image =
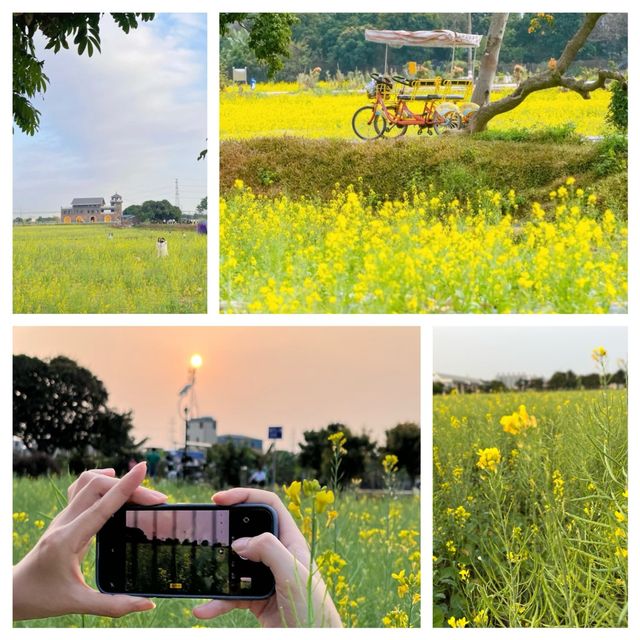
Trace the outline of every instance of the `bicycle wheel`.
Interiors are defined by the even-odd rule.
[[[386,120],[381,116],[375,115],[375,107],[368,105],[360,108],[355,112],[352,118],[352,127],[356,135],[363,140],[371,140],[376,139],[382,136],[386,129]]]
[[[444,122],[440,123],[440,126],[447,129],[458,129],[462,128],[463,124],[462,116],[459,112],[455,111],[450,111],[443,114]]]
[[[463,122],[463,118],[458,107],[454,103],[449,102],[439,104],[436,110],[435,119],[440,129],[458,129],[462,128]]]
[[[386,125],[383,131],[382,129],[381,135],[386,138],[397,138],[406,134],[408,127],[407,125],[397,125],[380,115],[376,115],[374,122],[374,126],[377,131],[385,125]],[[387,110],[394,120],[396,117],[396,107],[388,107]],[[381,119],[383,122],[379,122]]]

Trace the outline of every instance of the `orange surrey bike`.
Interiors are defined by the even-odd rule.
[[[374,84],[371,88],[373,103],[359,108],[352,117],[352,127],[357,136],[364,140],[373,140],[383,136],[398,137],[405,135],[409,126],[418,126],[418,135],[426,130],[429,135],[439,133],[441,129],[457,129],[463,126],[463,119],[459,110],[455,104],[443,101],[444,96],[438,92],[440,85],[440,78],[430,81],[410,80],[402,76],[395,76],[391,78],[375,73],[371,73]],[[398,92],[394,101],[391,100],[394,83],[413,89],[412,93]],[[414,113],[408,106],[408,101],[419,101],[424,103],[422,113]],[[431,89],[431,93],[420,94],[416,92],[420,88]],[[391,101],[390,105],[385,104],[387,100]]]

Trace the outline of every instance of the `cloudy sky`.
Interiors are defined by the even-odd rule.
[[[265,439],[268,425],[283,425],[284,436],[281,448],[294,450],[304,431],[322,428],[335,421],[346,423],[356,434],[366,430],[379,442],[384,443],[384,431],[403,421],[420,422],[419,375],[419,329],[410,327],[30,327],[16,327],[14,331],[14,353],[46,358],[66,355],[89,369],[103,381],[110,395],[110,405],[121,411],[133,409],[136,438],[149,437],[151,445],[168,446],[184,437],[183,423],[178,411],[178,392],[188,380],[188,362],[194,352],[200,353],[204,361],[196,380],[198,414],[215,416],[220,434],[242,434]]]
[[[206,161],[196,161],[198,154],[206,145],[206,14],[156,14],[156,18],[125,35],[107,15],[101,21],[102,54],[96,53],[91,57],[62,49],[57,55],[43,49],[42,41],[37,41],[37,55],[45,61],[44,71],[51,81],[46,93],[34,99],[34,106],[41,111],[41,129],[32,137],[14,129],[14,191],[13,214],[26,216],[59,214],[60,206],[68,206],[74,197],[109,197],[116,192],[122,194],[125,207],[149,199],[166,199],[174,203],[175,179],[179,181],[181,207],[185,211],[193,210],[206,194]]]
[[[501,373],[523,373],[547,378],[556,371],[565,371],[570,369],[579,374],[588,374],[596,371],[591,355],[593,349],[602,346],[608,351],[611,370],[616,370],[618,358],[627,361],[627,332],[625,327],[476,327],[434,328],[434,372],[490,379]]]

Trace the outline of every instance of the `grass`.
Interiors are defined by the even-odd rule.
[[[408,622],[407,612],[411,612],[411,626],[420,626],[419,607],[410,602],[411,592],[406,594],[397,589],[392,573],[416,571],[419,566],[419,498],[408,496],[391,499],[386,496],[369,496],[350,492],[339,495],[333,507],[339,514],[330,528],[325,527],[323,513],[317,558],[345,626],[380,627],[397,619],[395,615],[383,622],[388,613],[397,609],[403,622]],[[15,627],[190,627],[198,625],[209,627],[243,627],[258,626],[252,615],[245,611],[237,610],[211,621],[199,621],[192,616],[191,608],[200,601],[185,599],[156,599],[157,608],[148,614],[135,614],[119,619],[73,615],[58,618],[15,623]],[[63,505],[58,503],[58,495],[65,492],[73,477],[65,475],[59,477],[33,479],[13,477],[14,508],[13,561],[18,562],[35,543],[43,531],[38,525],[49,521]],[[193,485],[163,480],[153,486],[169,495],[169,502],[209,502],[213,489],[204,485]],[[90,548],[83,565],[83,572],[89,584],[94,585],[94,549]]]
[[[433,410],[434,478],[434,626],[529,627],[618,627],[627,625],[627,391],[606,389],[599,391],[535,392],[435,397]],[[511,416],[524,404],[529,426],[505,429]]]
[[[104,226],[59,225],[55,226],[14,227],[13,258],[14,292],[13,303],[14,313],[206,313],[206,287],[207,261],[206,236],[200,235],[190,228],[112,228]],[[156,256],[155,240],[160,234],[167,239],[170,255],[162,260]]]
[[[541,201],[568,176],[574,176],[579,183],[591,185],[614,209],[626,216],[627,196],[626,147],[615,138],[608,138],[600,143],[561,142],[553,145],[541,142],[479,139],[459,136],[444,136],[413,140],[384,140],[371,144],[346,144],[339,140],[313,140],[302,138],[263,138],[222,142],[220,150],[220,185],[223,196],[232,190],[236,179],[240,179],[257,194],[274,197],[330,199],[337,183],[344,186],[361,184],[365,190],[375,192],[380,200],[401,199],[404,193],[413,189],[426,190],[431,187],[464,198],[477,189],[487,188],[505,191],[515,188],[524,201]]]

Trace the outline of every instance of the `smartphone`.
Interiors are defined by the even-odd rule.
[[[231,542],[237,538],[254,536],[267,532],[278,535],[277,513],[269,505],[244,503],[226,507],[209,504],[171,504],[152,506],[126,505],[113,515],[97,534],[96,549],[96,583],[101,592],[154,597],[177,597],[231,599],[265,599],[274,593],[275,585],[272,573],[264,564],[243,559],[231,549]]]

